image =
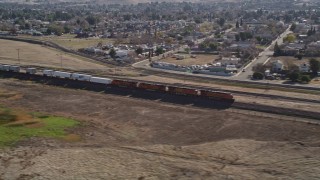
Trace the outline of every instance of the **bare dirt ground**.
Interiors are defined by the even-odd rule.
[[[76,57],[73,55],[69,55],[55,50],[51,48],[46,47],[39,45],[21,42],[16,41],[4,40],[0,39],[0,44],[2,45],[0,51],[0,63],[5,64],[19,64],[18,57],[18,53],[17,49],[20,49],[20,61],[22,65],[29,65],[46,67],[61,68],[61,54],[62,56],[62,68],[65,69],[79,70],[92,69],[105,69],[107,66],[99,64],[88,59],[80,57]]]
[[[19,143],[15,148],[4,149],[0,151],[0,179],[147,179],[290,179],[318,179],[320,172],[320,126],[304,123],[281,120],[277,118],[270,118],[233,112],[208,108],[201,108],[185,105],[174,104],[124,96],[49,86],[22,81],[6,79],[0,79],[0,90],[5,91],[10,91],[20,95],[13,98],[0,98],[0,104],[14,108],[21,108],[31,111],[38,111],[60,116],[71,117],[81,121],[82,125],[69,131],[81,136],[81,142],[66,142],[58,140],[33,138]]]
[[[161,60],[161,61],[171,63],[178,65],[182,65],[186,66],[191,65],[203,65],[214,62],[217,58],[218,60],[218,56],[214,55],[205,55],[199,54],[201,55],[196,55],[196,58],[191,58],[189,54],[179,54],[185,56],[185,59],[181,60],[177,60],[175,57],[171,56]]]

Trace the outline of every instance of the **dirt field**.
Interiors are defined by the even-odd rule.
[[[44,47],[40,45],[31,44],[22,42],[5,40],[0,40],[0,44],[6,45],[5,46],[1,46],[0,51],[0,63],[7,64],[19,64],[18,57],[18,53],[17,49],[20,49],[20,61],[22,65],[29,65],[47,67],[61,68],[61,52],[55,50],[50,48]],[[103,69],[107,66],[98,64],[88,59],[78,58],[73,55],[72,56],[64,53],[62,53],[62,68],[67,69],[77,70],[94,69]]]
[[[320,172],[320,126],[252,115],[208,108],[199,108],[188,105],[175,104],[110,94],[68,89],[7,79],[0,79],[0,89],[14,92],[21,95],[13,99],[0,98],[0,104],[10,107],[23,108],[30,111],[41,112],[77,119],[82,122],[82,126],[68,131],[82,136],[80,142],[69,143],[50,139],[41,139],[33,138],[20,143],[16,148],[4,149],[0,154],[0,179],[145,179],[276,179],[318,179]]]
[[[182,65],[186,66],[191,65],[204,65],[210,63],[211,63],[215,60],[218,59],[218,56],[214,55],[196,55],[196,58],[191,58],[190,55],[186,54],[182,54],[180,55],[184,55],[186,58],[182,60],[177,60],[175,57],[171,56],[161,60],[161,61],[171,63],[178,65]]]

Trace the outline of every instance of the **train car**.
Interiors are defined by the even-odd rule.
[[[198,90],[197,89],[187,88],[176,87],[172,86],[168,86],[168,91],[169,93],[178,94],[185,95],[198,96],[199,94]]]
[[[211,98],[217,100],[223,100],[230,101],[234,101],[234,98],[232,94],[228,93],[220,92],[216,91],[204,90],[200,90],[200,94],[202,97],[206,97]]]
[[[43,70],[43,76],[45,76],[52,77],[54,72],[53,70]]]
[[[53,73],[53,77],[57,77],[66,79],[70,79],[71,77],[71,73],[59,71],[54,71]]]
[[[157,84],[147,83],[140,82],[139,84],[138,82],[138,88],[151,91],[159,91],[166,92],[167,88],[166,86]]]
[[[9,69],[10,72],[20,72],[20,66],[10,66]]]
[[[10,71],[10,65],[2,65],[2,70],[5,71]]]
[[[108,85],[112,83],[112,80],[107,78],[95,77],[91,77],[90,82],[99,84],[103,84]]]
[[[112,85],[119,87],[133,88],[137,88],[137,86],[138,82],[125,80],[121,80],[117,79],[119,80],[113,80],[111,84]]]
[[[76,73],[72,73],[71,78],[71,79],[75,80],[84,81],[90,81],[90,80],[92,76],[91,75],[83,74]]]
[[[37,71],[36,68],[27,68],[26,70],[26,74],[36,74]]]

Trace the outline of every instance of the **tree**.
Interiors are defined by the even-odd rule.
[[[310,70],[311,70],[313,75],[316,76],[317,76],[318,72],[320,69],[320,62],[318,60],[314,59],[310,59],[309,62],[310,66]]]
[[[276,43],[274,47],[274,56],[278,56],[282,54],[282,52],[277,42]]]
[[[300,73],[298,72],[292,72],[289,76],[290,80],[293,82],[297,82],[300,78]]]
[[[241,18],[240,22],[240,26],[243,26],[243,19]]]
[[[25,23],[25,29],[31,29],[31,24],[29,23]]]
[[[237,30],[240,26],[239,21],[237,21],[236,24],[236,25]]]
[[[301,78],[301,82],[309,83],[311,80],[310,76],[306,75],[303,75]]]
[[[158,55],[165,53],[164,52],[163,48],[161,47],[157,47],[155,52],[157,56]]]
[[[219,46],[215,43],[211,43],[210,42],[209,47],[211,51],[216,51],[218,47]]]
[[[303,56],[303,55],[299,53],[294,56],[300,60],[302,60]]]
[[[262,63],[260,63],[256,64],[256,65],[252,67],[252,70],[255,72],[264,73],[266,71],[267,67]]]
[[[91,25],[95,25],[97,22],[97,18],[91,15],[86,18],[87,22]]]
[[[249,32],[240,32],[239,35],[241,40],[244,41],[248,39],[251,39],[253,37],[251,33]]]
[[[64,33],[64,29],[60,26],[56,25],[52,25],[48,27],[47,30],[47,34],[52,34],[53,33],[58,36],[60,36]]]
[[[187,54],[191,53],[190,52],[190,48],[186,48],[184,49]]]
[[[115,58],[116,54],[116,52],[113,47],[111,50],[110,48],[109,54],[111,58]]]
[[[240,41],[240,36],[241,35],[237,34],[236,33],[235,38],[237,42]]]
[[[294,31],[296,29],[296,25],[297,24],[293,23],[290,28],[291,31]]]
[[[64,32],[66,33],[70,33],[71,29],[71,27],[66,25],[65,27],[64,25]]]
[[[137,55],[144,53],[143,52],[143,51],[142,47],[139,46],[135,51]]]
[[[220,18],[218,21],[218,23],[221,27],[224,26],[225,22],[225,19],[224,18]]]
[[[295,41],[296,41],[296,39],[295,35],[291,34],[287,35],[283,40],[284,42],[288,42],[291,43]]]
[[[253,72],[253,78],[255,79],[259,79],[260,80],[264,78],[264,75],[263,74],[259,72],[255,72],[254,74]]]

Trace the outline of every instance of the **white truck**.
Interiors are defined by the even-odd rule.
[[[90,80],[92,76],[90,75],[76,73],[72,73],[71,78],[71,79],[75,80],[84,81],[90,81]]]
[[[95,77],[91,77],[90,82],[94,83],[105,84],[111,84],[112,80],[107,78]]]
[[[54,72],[53,70],[43,70],[43,76],[45,76],[52,77]]]
[[[53,77],[66,78],[67,79],[71,78],[71,73],[59,71],[54,71],[53,73]]]
[[[37,71],[36,68],[27,68],[26,70],[26,74],[36,74]]]

